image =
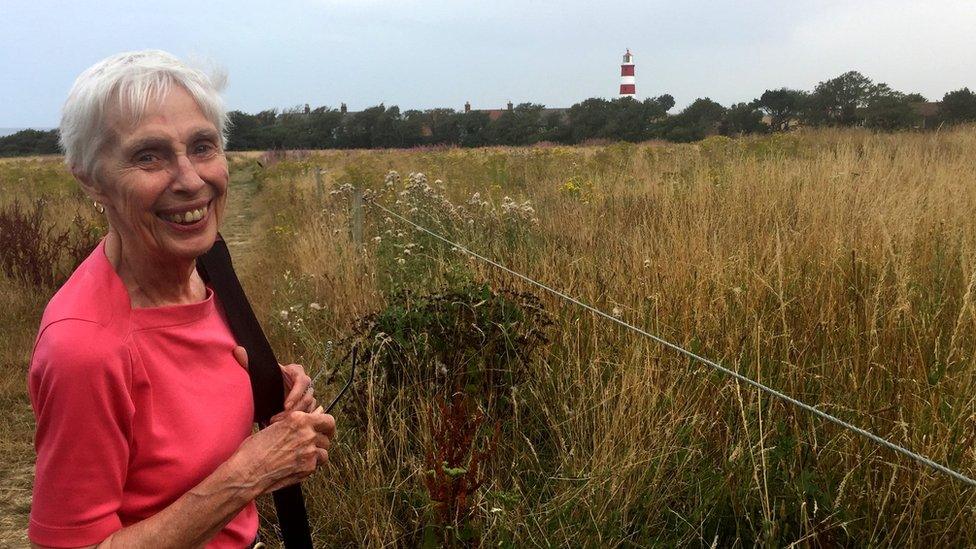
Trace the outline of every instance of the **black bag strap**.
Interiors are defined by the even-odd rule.
[[[219,234],[212,248],[197,259],[197,266],[202,278],[211,285],[225,311],[229,325],[238,343],[247,350],[249,364],[248,373],[250,378],[255,410],[255,420],[262,429],[267,426],[272,416],[284,409],[284,386],[279,364],[267,339],[249,303],[234,269],[228,248]],[[273,491],[273,499],[285,549],[312,549],[311,535],[302,491],[300,483]]]

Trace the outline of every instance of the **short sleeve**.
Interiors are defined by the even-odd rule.
[[[28,535],[35,543],[55,547],[75,547],[98,543],[122,527],[118,513],[128,466],[134,408],[131,396],[131,361],[126,346],[96,323],[78,320],[62,320],[45,327],[37,339],[28,376],[28,389],[36,420],[35,446],[37,457]]]

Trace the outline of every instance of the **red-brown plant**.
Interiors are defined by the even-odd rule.
[[[485,421],[485,415],[479,408],[472,409],[469,397],[462,392],[456,392],[448,402],[439,398],[437,405],[437,413],[432,419],[433,447],[428,451],[426,461],[428,469],[425,481],[431,499],[435,504],[438,525],[459,528],[467,525],[473,516],[475,494],[488,479],[487,463],[495,448],[499,432],[497,423],[491,436],[481,436],[481,443],[477,445],[479,431]],[[445,538],[449,537],[445,529]]]
[[[45,200],[39,199],[33,205],[24,207],[18,199],[0,210],[0,270],[9,277],[21,279],[33,286],[55,287],[61,284],[73,270],[90,252],[98,242],[99,234],[77,217],[69,229],[61,231],[45,218]]]

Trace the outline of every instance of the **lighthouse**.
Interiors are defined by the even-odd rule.
[[[623,61],[621,65],[621,72],[620,91],[619,93],[621,97],[635,97],[636,93],[635,74],[635,66],[633,60],[633,56],[628,48],[623,56]]]

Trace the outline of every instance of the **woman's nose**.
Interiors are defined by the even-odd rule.
[[[200,176],[193,162],[185,155],[177,155],[176,172],[174,180],[174,190],[179,191],[183,191],[192,194],[203,188],[206,184]]]

